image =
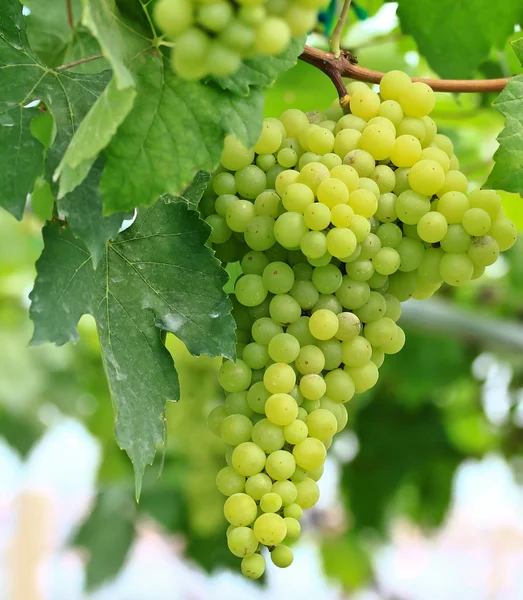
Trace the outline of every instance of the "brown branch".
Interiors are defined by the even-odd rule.
[[[70,28],[73,29],[75,28],[74,21],[72,7],[72,1],[70,0],[66,0],[66,6],[68,23]]]
[[[331,53],[305,45],[304,51],[299,58],[325,72],[332,80],[341,99],[341,86],[337,82],[342,76],[369,83],[379,83],[384,73],[372,70],[356,65],[350,52],[345,51],[337,58]],[[420,81],[426,83],[435,91],[450,92],[473,92],[477,93],[486,92],[499,92],[503,90],[510,78],[495,79],[457,80],[413,78],[413,81]]]
[[[61,65],[55,69],[59,71],[64,71],[73,68],[82,64],[103,58],[105,56],[102,54],[97,54],[95,55],[89,56],[67,64]]]

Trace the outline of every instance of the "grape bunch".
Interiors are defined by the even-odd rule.
[[[259,550],[265,545],[275,566],[288,567],[294,559],[289,544],[299,536],[302,513],[319,499],[318,483],[332,438],[348,423],[347,401],[376,385],[385,356],[400,351],[406,338],[398,322],[404,300],[430,298],[444,282],[455,287],[477,277],[517,240],[514,224],[504,215],[499,194],[491,190],[470,191],[449,138],[438,133],[434,121],[428,116],[434,105],[434,92],[425,83],[413,83],[406,74],[394,70],[383,77],[379,95],[360,81],[349,85],[350,113],[344,115],[336,102],[323,113],[287,109],[279,119],[265,119],[257,146],[249,150],[233,137],[226,138],[221,164],[199,206],[211,228],[210,242],[223,263],[240,263],[242,272],[235,282],[232,298],[237,329],[237,361],[224,361],[218,375],[227,399],[209,414],[209,427],[227,444],[226,465],[217,475],[217,487],[227,497],[224,509],[228,523],[227,540],[231,552],[242,559],[242,572],[251,579],[262,576],[266,560]]]
[[[154,17],[158,28],[175,43],[172,55],[172,66],[177,75],[188,80],[199,80],[209,75],[220,76],[230,76],[239,69],[242,59],[255,55],[277,55],[285,50],[293,37],[305,35],[314,28],[319,10],[328,4],[327,0],[239,0],[159,0],[155,6]]]

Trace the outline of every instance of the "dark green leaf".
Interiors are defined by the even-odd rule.
[[[93,263],[96,266],[103,255],[107,241],[116,236],[123,220],[131,215],[123,213],[117,213],[104,218],[102,212],[103,204],[99,188],[99,184],[102,168],[102,161],[98,161],[93,167],[84,182],[72,192],[66,195],[59,203],[60,212],[64,214],[74,234],[82,239],[91,254]]]
[[[130,209],[140,205],[149,205],[163,194],[177,195],[185,189],[198,171],[212,171],[218,165],[225,135],[231,132],[252,147],[257,140],[261,128],[263,97],[260,88],[253,88],[247,98],[241,98],[229,92],[208,84],[183,81],[174,75],[162,57],[151,54],[136,64],[135,73],[138,94],[133,108],[106,149],[106,164],[101,183],[106,213]]]
[[[190,207],[196,209],[197,206],[207,187],[211,177],[209,173],[203,171],[199,171],[194,178],[190,185],[179,197],[187,202]]]
[[[25,29],[25,20],[22,16],[22,7],[18,0],[6,0],[0,20],[0,71],[3,75],[0,90],[1,157],[3,164],[0,186],[0,203],[18,218],[22,215],[27,195],[32,189],[36,178],[43,171],[43,147],[31,134],[29,126],[31,118],[37,114],[36,109],[22,108],[36,99],[42,99],[54,118],[57,131],[55,141],[47,153],[47,169],[54,170],[79,123],[104,89],[109,79],[109,74],[85,75],[51,71],[42,64],[28,46]]]
[[[493,2],[489,0],[470,0],[458,2],[454,0],[399,0],[398,14],[403,32],[413,35],[421,53],[425,56],[432,68],[442,77],[453,78],[469,78],[475,73],[481,62],[487,58],[492,47],[502,47],[508,35],[513,32],[515,26],[521,18],[521,2],[517,0],[505,0],[501,2]]]
[[[251,86],[255,86],[266,87],[273,84],[280,73],[288,70],[296,64],[298,57],[302,52],[305,44],[305,38],[294,38],[286,51],[280,55],[275,57],[259,56],[250,58],[243,62],[238,72],[231,76],[216,78],[215,79],[220,86],[237,94],[245,96],[248,95]]]
[[[31,314],[35,327],[32,343],[54,342],[59,345],[78,338],[77,322],[84,313],[90,313],[96,319],[104,361],[116,409],[116,439],[134,462],[138,494],[144,469],[154,458],[157,444],[164,440],[164,401],[179,399],[178,377],[170,355],[162,342],[162,332],[169,331],[176,334],[193,354],[234,357],[235,334],[230,302],[223,289],[227,276],[205,244],[210,229],[185,202],[166,203],[160,200],[153,208],[140,210],[136,222],[109,245],[97,270],[93,269],[91,255],[66,225],[60,222],[50,222],[44,229],[44,250],[37,264],[37,278],[31,296]]]
[[[136,506],[132,494],[132,489],[126,486],[109,488],[99,493],[93,510],[90,515],[80,528],[74,540],[74,545],[84,547],[89,553],[89,560],[87,564],[86,581],[87,590],[92,590],[108,580],[112,579],[118,574],[124,563],[135,537]]]

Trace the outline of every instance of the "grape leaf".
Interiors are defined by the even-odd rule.
[[[97,156],[107,145],[115,134],[118,127],[126,117],[132,108],[137,92],[131,87],[118,91],[114,78],[105,89],[81,123],[70,143],[54,175],[54,180],[60,178],[59,198],[75,189],[85,178]]]
[[[257,140],[262,122],[263,97],[260,88],[254,86],[246,99],[209,84],[184,81],[174,75],[162,57],[152,53],[136,64],[135,73],[138,94],[133,108],[105,151],[106,163],[101,182],[105,213],[131,209],[140,205],[149,205],[163,194],[176,195],[187,186],[199,170],[212,171],[217,167],[223,147],[223,139],[227,133],[233,133],[251,148]]]
[[[99,188],[99,183],[102,170],[103,160],[98,160],[89,173],[83,183],[72,192],[66,195],[59,203],[60,214],[64,215],[74,234],[82,239],[91,255],[93,264],[96,268],[105,250],[106,242],[116,236],[123,220],[131,215],[123,213],[117,213],[104,218],[102,213],[103,203]]]
[[[517,0],[506,0],[502,2],[493,2],[489,0],[469,0],[465,2],[457,2],[453,0],[441,0],[437,2],[430,0],[399,0],[398,14],[403,32],[413,36],[418,46],[420,53],[424,55],[433,69],[442,77],[453,78],[469,78],[475,73],[481,62],[487,58],[492,47],[502,47],[507,37],[521,18],[521,2]]]
[[[196,209],[198,204],[206,189],[211,178],[210,174],[203,171],[199,171],[188,188],[180,195],[180,198],[186,201],[191,208]]]
[[[96,319],[103,357],[116,412],[115,434],[120,447],[126,450],[135,467],[136,487],[139,494],[144,469],[154,458],[157,444],[163,442],[165,401],[179,399],[178,377],[171,357],[163,343],[165,332],[174,332],[194,355],[234,357],[235,333],[230,301],[222,289],[228,277],[205,243],[209,234],[209,226],[183,201],[169,203],[159,200],[152,208],[139,210],[135,223],[109,244],[96,272],[93,267],[90,253],[63,222],[49,222],[43,229],[44,250],[37,263],[37,277],[31,296],[31,317],[34,323],[33,345],[51,341],[59,345],[78,338],[77,323],[82,314],[90,313]]]
[[[511,78],[505,88],[494,102],[494,106],[505,116],[506,120],[504,128],[498,136],[499,147],[494,155],[495,164],[485,185],[488,188],[501,189],[523,195],[523,173],[521,169],[523,162],[523,74]],[[523,37],[511,44],[520,62],[523,67]]]
[[[89,553],[86,572],[86,587],[89,592],[104,582],[113,578],[118,574],[123,565],[135,538],[136,530],[136,505],[128,487],[123,485],[110,487],[103,490],[98,494],[93,510],[89,516],[82,524],[75,536],[73,543],[86,549]]]
[[[36,178],[43,171],[44,147],[31,135],[29,124],[32,117],[39,113],[33,108],[23,108],[38,98],[43,100],[55,119],[57,130],[56,139],[47,153],[47,161],[53,171],[78,124],[107,85],[109,73],[89,75],[52,71],[43,65],[29,47],[26,34],[26,22],[22,14],[22,5],[16,0],[5,0],[0,19],[0,71],[2,75],[2,84],[0,88],[0,118],[2,142],[0,146],[0,161],[10,167],[2,169],[0,177],[0,204],[17,218],[22,217],[27,195],[33,187]]]
[[[279,74],[290,69],[296,64],[298,57],[303,51],[305,43],[305,38],[293,38],[288,48],[281,54],[275,57],[258,56],[245,60],[238,71],[233,76],[213,78],[220,86],[233,92],[239,95],[248,95],[251,86],[257,86],[266,87],[273,84]]]

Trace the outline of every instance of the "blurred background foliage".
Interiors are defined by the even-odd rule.
[[[523,240],[481,278],[460,289],[442,288],[438,300],[421,302],[414,313],[406,309],[403,321],[408,341],[402,352],[386,359],[377,387],[351,401],[348,429],[332,450],[340,471],[341,514],[333,521],[319,512],[306,523],[316,529],[327,574],[352,590],[373,580],[371,553],[373,546],[385,537],[392,518],[401,514],[428,528],[438,526],[446,514],[454,472],[463,459],[497,451],[516,464],[523,447],[523,335],[517,340],[523,326]],[[99,475],[100,492],[94,511],[77,533],[74,542],[92,550],[87,579],[91,587],[114,575],[123,564],[140,519],[154,518],[167,532],[179,532],[185,537],[187,554],[209,570],[225,565],[238,568],[224,541],[223,501],[214,484],[215,474],[224,463],[222,444],[206,428],[206,414],[221,398],[216,375],[220,360],[191,357],[181,343],[169,334],[167,344],[180,374],[182,401],[167,407],[167,442],[146,477],[139,506],[134,503],[132,466],[113,438],[113,410],[101,362],[94,323],[84,316],[79,343],[62,347],[27,347],[31,334],[27,298],[35,274],[33,265],[42,248],[41,219],[46,213],[44,199],[20,224],[5,213],[0,213],[0,436],[24,456],[47,428],[67,416],[82,421],[103,446],[103,460]],[[463,169],[474,186],[485,181],[496,145],[495,138],[504,124],[501,115],[490,106],[495,96],[438,94],[434,116],[441,130],[452,138]],[[380,70],[401,69],[414,76],[433,76],[411,37],[400,32],[394,14],[394,6],[371,0],[357,3],[371,18],[358,22],[353,13],[344,41],[364,66]],[[290,106],[309,111],[328,107],[335,95],[328,77],[301,61],[266,91],[265,115],[274,117]],[[508,43],[502,51],[493,52],[480,69],[484,76],[498,77],[520,69]],[[505,210],[523,231],[523,205],[519,196],[504,193]],[[483,381],[497,364],[509,372],[508,378]],[[493,396],[485,391],[508,384],[510,390]],[[325,47],[326,41],[319,35],[312,41]]]

